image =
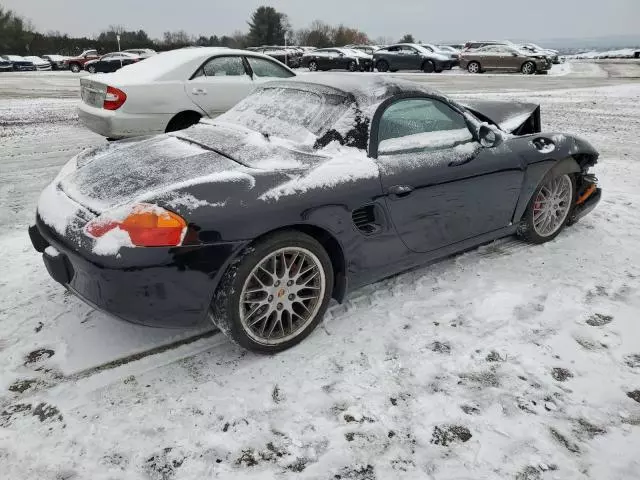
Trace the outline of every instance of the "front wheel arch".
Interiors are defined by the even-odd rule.
[[[552,158],[529,166],[525,172],[525,176],[523,180],[521,192],[513,217],[514,224],[517,225],[521,221],[532,198],[538,187],[545,177],[550,174],[559,175],[566,174],[575,175],[583,171],[574,157],[568,157],[558,161]]]

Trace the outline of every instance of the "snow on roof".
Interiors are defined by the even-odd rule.
[[[318,73],[311,75],[306,75],[283,81],[275,81],[265,85],[293,86],[291,84],[327,87],[340,92],[353,95],[361,106],[380,102],[393,95],[404,92],[420,92],[438,97],[442,97],[441,93],[422,84],[378,74],[364,75],[354,75],[350,73]]]
[[[260,56],[262,55],[241,50],[230,49],[223,47],[202,47],[200,48],[183,48],[160,53],[148,58],[141,62],[133,64],[108,75],[109,82],[121,85],[126,84],[136,84],[159,80],[187,80],[205,59],[221,54],[242,55],[251,55]],[[94,77],[99,81],[104,78],[104,74]]]

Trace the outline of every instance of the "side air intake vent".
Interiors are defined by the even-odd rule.
[[[380,226],[376,222],[376,214],[374,205],[368,205],[352,211],[352,219],[354,224],[358,230],[367,235],[372,234],[380,230]]]

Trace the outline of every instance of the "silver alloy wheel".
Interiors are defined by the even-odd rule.
[[[96,71],[96,70],[95,66],[89,66],[88,68],[88,72],[91,73],[95,73]]]
[[[287,247],[272,252],[258,262],[246,279],[240,297],[239,313],[242,326],[247,335],[259,344],[276,345],[287,342],[304,331],[315,318],[323,302],[326,280],[325,272],[318,257],[309,250],[299,247]]]
[[[317,71],[317,63],[313,61],[309,63],[309,70],[313,72],[313,71]]]
[[[468,66],[468,68],[467,68],[470,73],[479,73],[479,64],[476,62],[471,62]]]
[[[563,225],[568,215],[571,208],[571,202],[573,195],[573,186],[570,177],[566,174],[550,180],[541,187],[534,202],[533,209],[533,226],[536,233],[541,237],[548,237],[556,233]]]
[[[522,73],[528,75],[534,73],[535,69],[535,65],[531,62],[527,62],[523,65],[522,69]]]

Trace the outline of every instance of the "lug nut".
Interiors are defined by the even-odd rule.
[[[282,310],[283,306],[283,304],[282,303],[278,303],[277,308],[278,310]]]
[[[293,294],[289,294],[288,298],[291,302],[292,301],[295,299],[295,295]]]
[[[273,295],[269,295],[268,300],[269,302],[273,300]]]
[[[291,280],[290,279],[287,283],[287,286],[291,286],[293,285],[293,281]]]
[[[280,286],[280,281],[276,281],[274,285],[276,287]]]

